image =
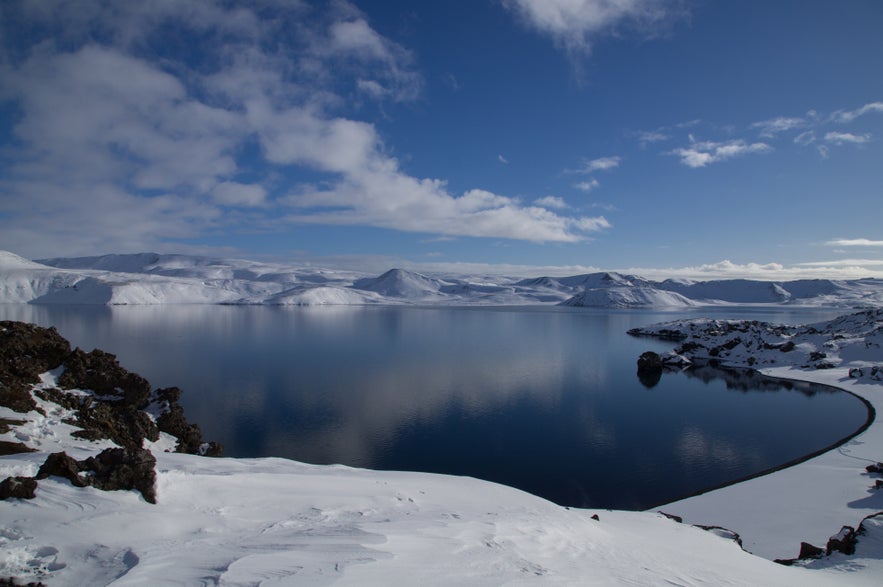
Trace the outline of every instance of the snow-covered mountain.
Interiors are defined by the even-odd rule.
[[[542,276],[533,278],[440,276],[426,275],[397,267],[378,276],[355,272],[317,268],[313,266],[182,255],[148,253],[71,258],[57,258],[32,261],[0,251],[0,303],[71,304],[227,304],[322,305],[409,304],[434,305],[515,305],[556,304],[584,307],[628,308],[681,308],[699,305],[740,304],[780,304],[843,307],[883,307],[883,279],[866,279],[845,281],[811,280],[773,282],[740,279],[708,281],[677,280],[653,281],[638,276],[604,272],[561,277]]]

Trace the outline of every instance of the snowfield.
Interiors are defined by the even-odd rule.
[[[883,516],[866,518],[853,555],[837,553],[784,566],[768,559],[796,557],[802,540],[824,548],[827,538],[883,509],[883,490],[873,490],[875,477],[863,467],[883,459],[883,427],[877,422],[839,448],[791,468],[665,506],[660,510],[686,518],[682,524],[658,513],[568,509],[514,489],[474,479],[420,473],[371,471],[338,466],[314,466],[281,459],[210,458],[169,452],[175,440],[167,435],[147,445],[157,459],[157,504],[149,504],[137,491],[102,491],[53,476],[40,481],[35,498],[0,500],[0,576],[53,585],[798,585],[879,585],[883,570]],[[880,342],[883,312],[877,309],[804,329],[731,321],[681,321],[650,328],[640,334],[683,337],[696,354],[689,357],[682,345],[679,362],[707,359],[702,349],[724,349],[731,354],[723,362],[743,366],[749,342],[767,373],[830,384],[862,396],[879,410],[883,405],[883,387],[871,368],[883,364]],[[22,442],[38,451],[0,457],[0,477],[33,476],[48,454],[62,450],[80,460],[111,446],[108,441],[87,441],[72,436],[75,427],[62,421],[70,414],[58,405],[38,399],[42,411],[23,414],[0,407],[0,418],[15,421],[0,440]],[[45,372],[34,389],[56,387],[60,372]],[[831,367],[817,368],[819,349],[824,349]],[[816,362],[805,369],[794,366],[806,359]],[[731,531],[739,533],[745,549],[739,547]],[[728,528],[702,529],[691,524]]]
[[[509,305],[553,304],[609,308],[682,308],[713,304],[755,304],[848,307],[883,307],[883,279],[865,279],[844,281],[818,280],[772,282],[746,280],[702,281],[679,280],[651,281],[638,276],[607,272],[562,277],[510,278],[495,276],[431,276],[396,268],[378,276],[299,265],[272,264],[242,260],[148,253],[92,257],[45,259],[37,263],[0,250],[0,303],[67,304],[258,304],[281,305],[355,305],[378,304]]]

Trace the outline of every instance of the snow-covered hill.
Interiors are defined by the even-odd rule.
[[[377,276],[302,265],[180,255],[140,254],[46,259],[36,262],[0,251],[0,303],[129,304],[251,304],[344,305],[382,304],[501,305],[563,304],[571,306],[613,308],[681,308],[699,305],[737,304],[796,305],[843,307],[883,307],[883,279],[869,279],[845,281],[813,280],[778,282],[743,280],[694,281],[688,280],[651,281],[639,276],[608,272],[559,277],[511,278],[495,276],[478,279],[447,275],[439,277],[396,268]]]
[[[112,439],[86,440],[77,426],[92,422],[81,414],[105,399],[94,390],[78,388],[62,391],[66,366],[41,373],[26,392],[36,408],[26,412],[0,406],[0,442],[16,450],[0,459],[0,490],[17,495],[0,500],[0,579],[20,584],[39,581],[43,585],[415,585],[604,585],[877,586],[883,567],[883,516],[873,514],[876,495],[864,470],[865,454],[876,455],[883,426],[873,426],[853,443],[818,458],[827,460],[804,475],[802,465],[755,480],[774,483],[773,491],[748,482],[664,507],[688,517],[695,526],[655,513],[565,508],[515,489],[475,479],[422,473],[373,471],[339,466],[315,466],[277,458],[249,459],[210,458],[172,452],[176,439],[165,432],[142,444],[155,460],[150,487],[130,485],[122,463],[118,488],[104,487],[70,468],[48,467],[50,454],[64,452],[78,468],[117,449]],[[819,329],[804,328],[805,336],[837,336],[839,358],[877,338],[883,314],[878,312],[840,318]],[[737,528],[748,551],[768,548],[796,556],[799,546],[793,536],[809,538],[824,547],[828,535],[857,538],[851,554],[837,552],[785,566],[745,551],[732,528]],[[708,322],[668,324],[647,332],[677,332],[719,347],[734,332],[769,330],[754,323]],[[879,404],[880,383],[846,378],[841,384]],[[861,520],[857,536],[836,528],[847,517]],[[811,379],[820,373],[844,372],[839,363],[837,369],[803,371],[795,376]],[[771,348],[768,353],[796,357]],[[27,481],[37,483],[27,496]],[[52,346],[39,359],[55,353]]]

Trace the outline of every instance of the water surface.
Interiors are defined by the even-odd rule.
[[[74,344],[87,349],[98,347],[118,355],[122,365],[147,377],[155,387],[177,385],[186,391],[181,399],[190,420],[199,423],[206,438],[221,441],[228,456],[281,456],[313,463],[468,475],[511,485],[564,505],[640,509],[764,470],[820,449],[853,432],[866,420],[866,408],[854,397],[815,386],[783,383],[732,373],[667,374],[650,389],[636,378],[635,360],[645,350],[666,351],[672,343],[627,337],[627,329],[686,314],[558,308],[476,308],[350,307],[314,308],[196,306],[98,307],[0,305],[0,317],[53,325]],[[790,323],[821,321],[843,312],[732,308],[693,315],[748,318]]]

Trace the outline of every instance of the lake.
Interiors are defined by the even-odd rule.
[[[0,318],[56,326],[61,334],[83,349],[101,348],[117,355],[123,366],[148,378],[154,387],[180,386],[187,417],[201,426],[205,438],[220,441],[229,457],[281,456],[311,463],[468,475],[513,486],[568,506],[628,509],[643,509],[780,465],[827,446],[855,431],[868,417],[864,405],[851,395],[817,386],[777,382],[755,376],[706,369],[692,374],[668,373],[653,387],[644,386],[636,376],[636,358],[645,350],[667,351],[673,343],[628,337],[627,329],[683,316],[756,319],[794,324],[825,320],[848,311],[769,308],[700,309],[687,312],[624,311],[550,307],[486,308],[190,306],[37,306],[0,304]]]

